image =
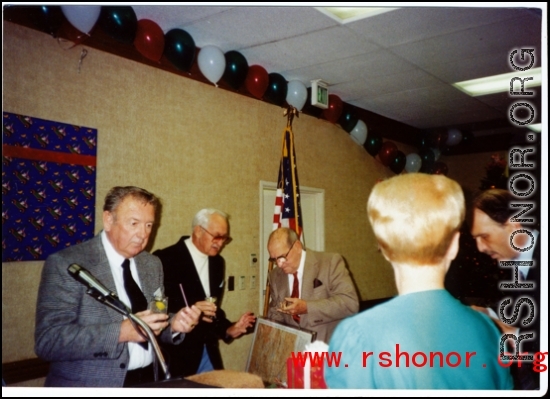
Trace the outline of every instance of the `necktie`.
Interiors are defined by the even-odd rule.
[[[130,267],[130,263],[129,259],[125,259],[122,265],[123,271],[124,286],[129,299],[131,303],[132,313],[134,313],[148,309],[147,308],[147,302],[143,293],[135,281],[131,273]]]
[[[145,297],[143,293],[135,281],[131,273],[130,267],[130,263],[129,259],[125,259],[122,265],[123,271],[124,287],[131,304],[132,310],[132,314],[147,309],[147,302]],[[142,342],[138,344],[146,350],[148,349],[148,342]]]
[[[297,272],[293,273],[294,280],[293,281],[293,287],[291,295],[292,298],[299,298],[299,284]],[[295,314],[291,316],[293,317],[293,318],[298,324],[300,321],[300,316],[296,314]]]

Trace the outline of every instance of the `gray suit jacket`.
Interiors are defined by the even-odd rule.
[[[359,307],[358,296],[343,259],[339,254],[318,252],[307,250],[301,289],[301,298],[307,301],[308,313],[300,315],[300,323],[295,322],[291,315],[287,315],[276,311],[285,298],[290,296],[288,277],[281,269],[275,266],[269,275],[270,287],[270,302],[268,318],[277,321],[282,322],[287,325],[317,332],[317,340],[323,341],[328,344],[333,331],[341,320],[358,312]]]
[[[70,247],[49,256],[43,267],[37,302],[35,337],[35,352],[41,358],[51,362],[49,373],[46,380],[45,386],[102,387],[122,387],[126,375],[129,358],[127,343],[118,343],[123,316],[86,294],[86,287],[74,279],[67,270],[70,264],[75,263],[85,268],[113,293],[117,291],[105,251],[99,234],[89,241]],[[152,299],[154,293],[163,283],[163,275],[162,266],[158,258],[143,251],[135,260],[143,292],[147,300]],[[183,340],[185,334],[179,334],[173,342],[171,331],[167,327],[159,337],[163,341],[178,343]]]

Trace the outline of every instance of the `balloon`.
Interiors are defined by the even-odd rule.
[[[422,161],[422,166],[421,164],[420,172],[425,173],[432,173],[433,166],[435,161],[435,156],[433,152],[429,149],[424,149],[419,152],[419,155]]]
[[[136,14],[131,6],[103,6],[99,19],[99,24],[105,32],[115,39],[123,43],[132,44],[135,40],[138,24]]]
[[[428,143],[427,143],[430,148],[442,148],[447,140],[447,132],[433,132],[428,135]]]
[[[419,172],[420,168],[421,170],[422,161],[421,157],[417,154],[415,153],[411,153],[406,156],[406,159],[405,170],[410,173],[414,173]]]
[[[230,51],[224,54],[225,60],[225,70],[223,75],[222,80],[228,83],[234,90],[238,90],[244,82],[246,78],[249,68],[248,63],[245,57],[240,53],[236,51]]]
[[[60,6],[36,6],[36,12],[32,12],[32,19],[39,30],[44,31],[53,36],[56,37],[58,32],[62,25],[65,18],[62,11]]]
[[[161,28],[153,21],[146,19],[138,20],[136,36],[134,40],[134,45],[138,51],[148,59],[158,62],[162,56],[164,49],[164,34]]]
[[[92,29],[96,23],[100,15],[101,10],[101,6],[81,5],[60,5],[63,13],[67,19],[75,28],[84,33],[89,34]]]
[[[437,161],[440,157],[441,153],[440,149],[436,148],[431,148],[431,150],[434,154],[434,160]]]
[[[245,85],[248,91],[256,98],[261,99],[265,92],[269,83],[269,77],[267,72],[262,66],[258,65],[253,65],[249,67],[249,69],[245,81]]]
[[[417,147],[419,151],[430,147],[430,141],[431,141],[428,133],[423,132],[418,139],[418,142]]]
[[[370,132],[367,137],[367,139],[364,145],[365,148],[368,153],[373,157],[374,157],[379,153],[383,143],[382,137],[378,135],[378,134],[374,132]]]
[[[455,128],[452,128],[448,130],[448,137],[445,143],[449,146],[453,146],[459,144],[462,140],[462,134],[459,130]]]
[[[463,133],[462,138],[462,144],[467,146],[471,146],[474,142],[474,136],[472,132],[471,131],[467,131]]]
[[[308,94],[307,89],[303,83],[294,79],[293,81],[288,82],[287,91],[286,102],[290,105],[294,107],[299,111],[301,111],[306,102]]]
[[[431,171],[435,174],[438,174],[447,175],[448,171],[448,168],[446,164],[442,162],[435,162],[433,166],[433,170]]]
[[[210,45],[200,49],[197,60],[198,65],[201,72],[208,80],[217,86],[217,83],[221,78],[225,70],[226,63],[224,54],[218,47]]]
[[[403,170],[406,164],[406,157],[404,153],[398,150],[397,150],[395,154],[394,159],[390,162],[389,166],[392,171],[396,174],[400,174]]]
[[[69,40],[74,43],[69,46],[62,46],[66,49],[70,49],[86,40],[90,36],[82,32],[77,29],[69,22],[66,19],[62,24],[62,25],[58,32],[58,37]],[[61,45],[61,40],[60,43]]]
[[[329,104],[328,108],[323,110],[323,114],[328,121],[333,123],[337,122],[342,112],[343,104],[341,100],[338,96],[333,94],[329,94]]]
[[[361,120],[358,120],[358,121],[353,129],[350,133],[351,137],[357,144],[362,145],[364,144],[367,138],[367,127],[365,123]]]
[[[284,104],[287,94],[287,83],[284,77],[277,73],[270,73],[268,76],[268,86],[263,96],[264,100],[273,104],[282,106]]]
[[[355,108],[350,105],[344,102],[341,114],[337,121],[337,122],[345,131],[349,133],[353,130],[357,123],[358,119],[355,114]]]
[[[389,166],[391,162],[395,157],[398,150],[396,146],[393,142],[389,141],[387,141],[382,144],[381,150],[378,153],[380,160],[384,166]]]
[[[171,30],[165,34],[165,41],[164,54],[166,57],[177,69],[188,72],[193,64],[196,50],[195,43],[192,37],[184,30],[177,28]]]

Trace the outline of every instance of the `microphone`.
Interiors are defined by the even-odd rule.
[[[82,267],[77,264],[73,263],[68,267],[68,271],[71,276],[81,283],[85,285],[90,289],[92,289],[99,293],[103,297],[110,300],[114,306],[122,310],[126,313],[130,313],[130,311],[126,305],[118,298],[118,296],[107,288],[101,283],[86,269]]]

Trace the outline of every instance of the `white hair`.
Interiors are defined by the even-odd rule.
[[[202,226],[203,228],[207,228],[210,219],[213,214],[216,214],[222,217],[227,221],[228,215],[222,211],[212,208],[206,208],[199,211],[194,217],[192,223],[192,227],[194,230],[195,226]]]

